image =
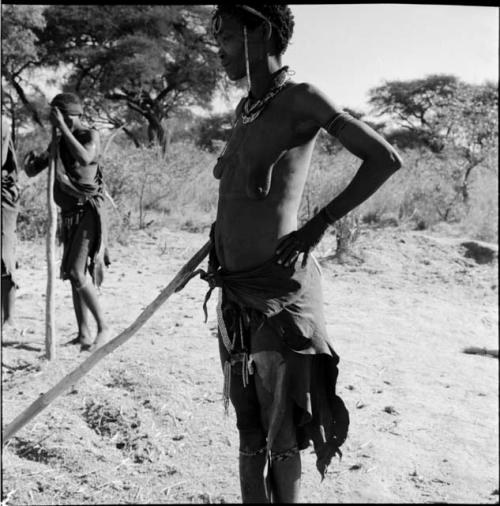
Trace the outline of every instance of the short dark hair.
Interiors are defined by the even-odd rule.
[[[83,109],[82,104],[80,98],[76,94],[72,93],[60,93],[54,97],[50,105],[53,107],[58,107],[61,111],[66,113],[70,115],[83,115]]]
[[[288,5],[279,4],[267,5],[256,5],[252,4],[248,6],[257,11],[270,21],[277,46],[277,50],[279,55],[283,54],[286,50],[293,33],[294,24],[294,17]],[[232,16],[244,25],[252,29],[259,25],[264,20],[239,6],[227,3],[217,5],[214,15],[218,15],[226,14]]]

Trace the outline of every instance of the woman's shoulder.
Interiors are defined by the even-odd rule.
[[[291,82],[286,92],[287,96],[285,102],[289,104],[301,117],[305,116],[309,116],[313,119],[323,121],[325,116],[330,117],[334,113],[340,109],[332,99],[328,96],[317,86],[309,82],[298,82],[300,83]]]
[[[319,87],[309,82],[301,82],[289,81],[286,90],[291,94],[298,96],[307,98],[313,96],[325,96],[325,94],[321,91]]]

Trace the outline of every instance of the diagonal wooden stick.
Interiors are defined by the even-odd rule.
[[[133,336],[150,318],[156,311],[178,288],[182,286],[196,268],[209,253],[211,242],[208,241],[180,270],[172,280],[160,293],[155,300],[150,303],[130,326],[117,336],[90,355],[82,364],[66,376],[47,392],[41,396],[11,422],[4,430],[2,435],[3,445],[17,432],[70,386],[75,384],[81,378],[104,357],[109,354]]]

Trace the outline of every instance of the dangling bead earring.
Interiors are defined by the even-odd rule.
[[[248,94],[250,94],[251,86],[250,67],[249,63],[248,46],[247,31],[246,26],[243,26],[244,36],[245,61],[246,65],[246,71],[248,90]]]

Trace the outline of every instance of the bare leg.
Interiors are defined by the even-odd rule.
[[[269,503],[271,499],[267,496],[264,472],[267,457],[265,452],[266,444],[266,433],[260,425],[260,409],[254,388],[251,383],[247,387],[243,386],[241,377],[231,372],[230,397],[238,419],[247,427],[239,429],[239,471],[242,503]],[[223,366],[229,357],[219,332],[218,337],[221,365]]]
[[[2,276],[1,281],[1,289],[2,293],[1,298],[1,312],[2,324],[14,326],[15,325],[14,318],[15,301],[16,291],[16,286],[12,279],[10,275]]]
[[[94,250],[97,239],[95,215],[92,209],[88,209],[82,217],[77,230],[71,244],[71,249],[68,254],[67,267],[74,290],[75,311],[77,318],[81,317],[84,322],[87,308],[93,316],[97,324],[97,336],[91,348],[95,348],[103,344],[109,336],[110,330],[104,321],[104,317],[99,303],[97,291],[87,275],[87,265],[90,252]]]
[[[97,348],[106,342],[110,334],[110,329],[104,320],[104,316],[98,300],[98,296],[96,290],[90,281],[87,281],[84,285],[76,289],[79,297],[88,308],[96,320],[97,326],[97,335],[92,348]]]
[[[255,366],[254,382],[262,411],[263,424],[266,428],[268,441],[271,446],[270,486],[271,490],[271,502],[286,503],[295,503],[299,501],[301,477],[301,460],[299,451],[297,447],[297,436],[294,421],[294,403],[287,390],[286,371],[286,364],[283,354],[276,351],[262,351],[253,355]],[[274,376],[269,373],[274,370]]]
[[[273,502],[284,503],[295,503],[299,502],[301,475],[301,462],[300,453],[298,453],[281,461],[274,461],[271,468],[273,485]]]
[[[88,348],[91,346],[92,342],[90,327],[88,317],[88,309],[83,300],[80,296],[76,288],[74,282],[71,283],[72,289],[73,302],[78,328],[78,340],[82,346],[82,348]]]
[[[239,465],[240,481],[242,500],[243,503],[269,503],[270,501],[266,494],[264,479],[264,469],[266,461],[266,454],[252,456],[248,456],[240,454],[239,459]]]

